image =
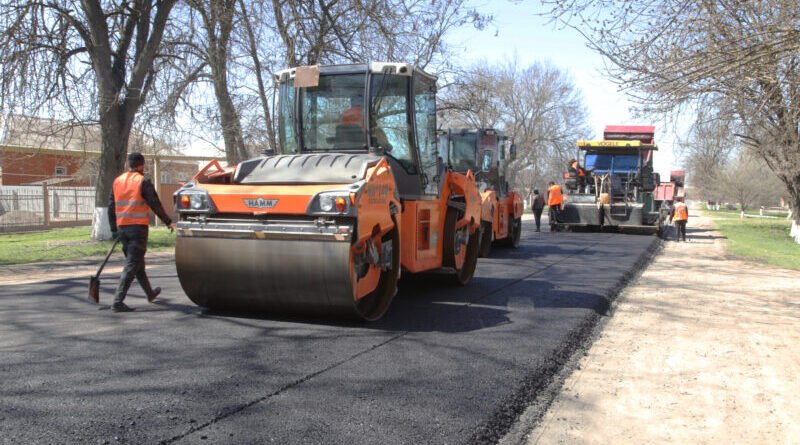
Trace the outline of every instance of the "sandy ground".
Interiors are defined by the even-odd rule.
[[[69,278],[77,276],[85,276],[88,284],[89,277],[95,275],[105,256],[87,258],[71,261],[46,262],[7,266],[0,266],[0,286],[34,283],[50,280]],[[124,265],[124,257],[118,247],[102,271],[102,279],[109,279],[116,280]],[[174,250],[163,250],[154,252],[146,252],[146,264],[151,265],[162,264],[174,262]]]
[[[639,279],[621,295],[616,311],[577,368],[567,379],[562,390],[537,428],[528,437],[528,444],[608,444],[683,443],[800,444],[800,273],[744,261],[726,256],[720,233],[713,231],[710,219],[696,217],[689,221],[689,243],[669,242]]]

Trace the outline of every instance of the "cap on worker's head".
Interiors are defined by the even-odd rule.
[[[141,153],[137,152],[133,152],[128,155],[127,161],[130,168],[134,168],[144,166],[145,161],[144,157]]]

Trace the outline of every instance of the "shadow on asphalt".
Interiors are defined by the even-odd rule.
[[[481,277],[474,279],[468,292],[459,292],[460,288],[447,284],[447,277],[430,277],[405,280],[401,283],[401,288],[387,313],[378,321],[366,322],[315,317],[261,313],[256,314],[233,311],[211,310],[185,305],[164,304],[171,309],[236,324],[265,321],[271,321],[339,327],[355,327],[363,329],[393,332],[436,332],[453,333],[470,332],[513,323],[509,316],[512,311],[509,306],[514,306],[513,312],[568,308],[583,310],[587,309],[601,315],[606,314],[610,303],[608,296],[597,293],[576,292],[570,289],[557,289],[547,280],[530,278],[514,279]]]

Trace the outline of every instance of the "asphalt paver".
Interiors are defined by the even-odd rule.
[[[150,305],[135,283],[126,302],[138,311],[117,315],[108,309],[117,278],[113,273],[102,278],[100,307],[87,302],[87,275],[0,286],[0,443],[324,443],[328,444],[493,443],[503,436],[577,349],[584,346],[598,320],[606,313],[614,296],[650,257],[660,243],[656,237],[605,233],[535,233],[527,221],[519,249],[494,248],[490,258],[480,258],[475,277],[467,287],[453,286],[445,276],[412,277],[401,282],[401,289],[387,315],[377,322],[361,323],[256,314],[209,312],[192,304],[181,290],[173,264],[161,260],[147,270],[154,285],[163,287],[162,296]]]

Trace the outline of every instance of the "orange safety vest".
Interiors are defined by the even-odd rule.
[[[674,210],[673,221],[688,221],[688,210],[686,204],[681,202],[679,202],[674,205]]]
[[[554,185],[549,187],[548,192],[548,205],[551,206],[558,205],[562,204],[562,196],[561,189],[559,185]]]
[[[118,226],[131,225],[149,225],[149,208],[145,200],[141,195],[141,186],[144,176],[141,172],[130,171],[119,176],[114,181],[113,186],[116,220]]]
[[[364,123],[362,117],[362,107],[354,106],[345,111],[341,116],[339,123],[342,124],[346,124],[357,125],[364,129]]]

